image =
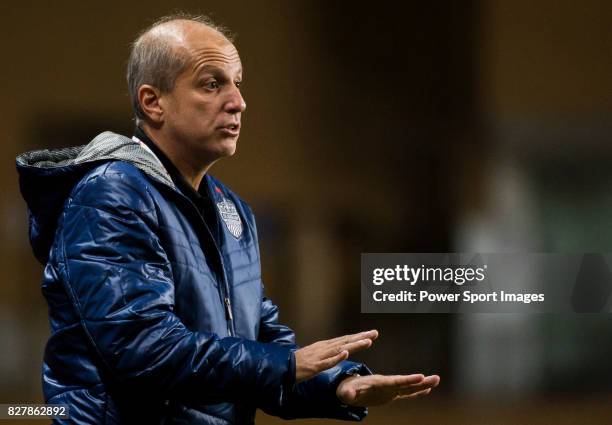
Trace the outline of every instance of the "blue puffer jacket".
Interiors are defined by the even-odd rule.
[[[226,220],[221,222],[219,240],[215,240],[194,204],[177,189],[164,167],[145,144],[106,131],[86,146],[30,152],[16,157],[21,189],[29,208],[31,245],[38,260],[45,264],[42,289],[49,306],[51,333],[44,355],[43,386],[46,402],[69,404],[72,424],[253,424],[256,407],[283,418],[318,417],[359,420],[367,414],[365,409],[342,406],[334,395],[338,381],[350,373],[368,374],[366,366],[347,361],[296,386],[295,381],[294,334],[289,328],[278,323],[278,308],[263,295],[257,235],[253,215],[247,204],[210,175],[203,182]]]

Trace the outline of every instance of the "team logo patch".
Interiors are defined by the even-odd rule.
[[[219,211],[220,215],[229,231],[235,238],[239,239],[241,236],[243,231],[243,227],[241,219],[237,211],[236,207],[232,201],[224,197],[222,201],[216,204]]]

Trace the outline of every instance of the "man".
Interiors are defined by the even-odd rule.
[[[346,361],[349,354],[369,347],[379,334],[373,330],[297,347],[292,330],[278,323],[278,308],[263,295],[256,228],[252,212],[247,204],[207,172],[218,159],[233,155],[240,130],[240,117],[246,106],[239,88],[243,73],[238,52],[223,32],[203,17],[165,17],[142,34],[133,45],[128,66],[128,82],[138,126],[132,139],[106,131],[86,146],[30,152],[17,157],[22,193],[30,209],[30,238],[36,257],[45,265],[43,291],[49,305],[51,335],[45,351],[43,371],[44,394],[47,403],[66,403],[70,408],[71,424],[253,424],[256,407],[285,418],[318,417],[359,420],[366,415],[366,406],[427,394],[439,381],[438,376],[373,376],[364,365]]]

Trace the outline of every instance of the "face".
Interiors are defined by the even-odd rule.
[[[163,110],[163,124],[166,132],[174,142],[180,144],[186,155],[204,163],[211,163],[220,158],[234,154],[241,126],[241,113],[247,108],[239,89],[242,79],[242,66],[237,50],[229,41],[209,28],[199,25],[186,31],[182,46],[189,58],[186,68],[177,79],[171,92],[160,95],[159,102]]]

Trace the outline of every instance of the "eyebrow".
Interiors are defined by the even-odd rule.
[[[209,64],[205,64],[201,66],[196,70],[196,75],[199,75],[205,72],[213,73],[217,72],[218,73],[224,73],[225,71],[221,68],[215,65]],[[242,75],[242,68],[239,68],[238,73],[238,74]]]

